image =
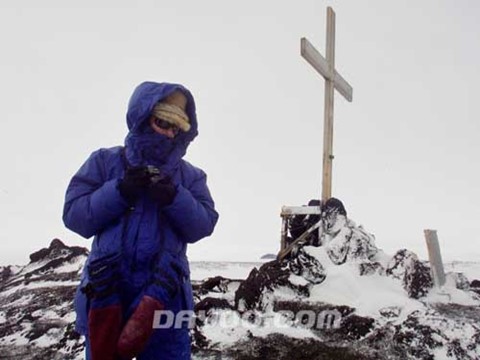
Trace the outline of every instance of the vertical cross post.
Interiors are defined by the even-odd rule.
[[[324,139],[323,162],[322,196],[322,202],[324,203],[331,197],[332,181],[333,146],[333,124],[334,102],[334,80],[326,78],[325,83],[325,92],[324,115]],[[332,9],[333,8],[327,7],[327,23],[326,46],[326,57],[329,73],[333,73],[335,68],[334,64],[335,60],[335,14]]]
[[[325,97],[324,120],[324,139],[322,187],[322,201],[324,202],[330,198],[332,194],[332,177],[333,149],[333,124],[334,102],[334,88],[344,96],[348,101],[352,101],[353,88],[342,77],[335,69],[335,14],[332,8],[328,6],[327,11],[326,60],[305,37],[301,39],[301,56],[325,78]]]

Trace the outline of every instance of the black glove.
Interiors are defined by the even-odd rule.
[[[134,167],[131,167],[126,170],[124,177],[119,183],[118,188],[120,193],[128,203],[133,204],[138,197],[143,191],[147,189],[148,185],[150,184],[151,174],[148,170],[148,168],[143,166],[138,166]]]
[[[162,174],[159,174],[152,177],[150,184],[148,188],[148,194],[151,199],[156,203],[162,207],[170,205],[173,201],[177,193],[177,190],[170,177]]]

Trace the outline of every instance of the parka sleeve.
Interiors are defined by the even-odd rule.
[[[163,212],[174,227],[188,243],[193,243],[212,234],[219,216],[215,209],[213,200],[207,185],[205,173],[201,171],[199,176],[188,189],[180,184],[177,188],[177,194],[172,204],[164,208]]]
[[[128,204],[123,198],[117,189],[118,179],[113,179],[107,180],[104,167],[104,160],[102,156],[102,150],[98,150],[92,154],[73,177],[67,189],[66,194],[63,212],[63,220],[66,227],[84,237],[89,238],[102,230],[110,223],[122,215],[128,208]]]

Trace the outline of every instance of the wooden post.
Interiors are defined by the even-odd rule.
[[[312,46],[306,38],[301,38],[301,56],[311,65],[325,78],[324,138],[322,184],[322,201],[325,202],[332,196],[332,177],[333,149],[333,126],[334,104],[334,89],[337,89],[348,101],[352,101],[352,97],[353,89],[339,73],[335,69],[335,14],[332,8],[328,6],[327,11],[326,57],[326,59]]]
[[[424,230],[425,237],[427,245],[428,253],[434,281],[436,287],[438,288],[442,287],[445,283],[445,276],[443,264],[436,230]]]
[[[332,189],[332,174],[333,152],[333,124],[334,102],[334,83],[333,79],[326,79],[325,84],[324,123],[324,140],[323,163],[322,201],[324,203],[331,197]],[[330,6],[327,9],[327,23],[326,46],[326,58],[328,65],[328,72],[333,75],[335,67],[335,14]]]

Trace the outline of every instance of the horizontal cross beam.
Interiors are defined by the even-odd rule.
[[[281,210],[281,216],[305,215],[319,215],[321,214],[321,210],[320,206],[283,206]]]
[[[315,48],[306,38],[301,38],[301,54],[304,59],[321,74],[324,78],[328,80],[333,81],[335,89],[341,94],[350,102],[352,102],[353,96],[353,89],[347,81],[334,69],[332,74],[329,66],[327,61]]]

